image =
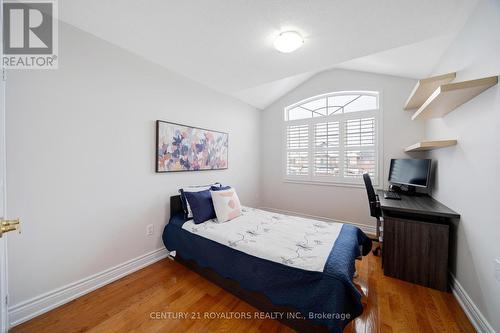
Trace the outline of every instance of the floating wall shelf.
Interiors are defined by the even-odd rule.
[[[405,149],[405,152],[409,152],[424,151],[430,150],[447,147],[452,146],[457,144],[457,140],[436,140],[432,141],[422,141],[410,146]]]
[[[405,102],[404,110],[410,110],[420,108],[433,92],[442,85],[450,82],[454,80],[456,76],[456,72],[446,74],[419,80],[412,92],[406,103]]]
[[[494,76],[485,78],[454,83],[444,84],[438,87],[424,103],[415,113],[412,117],[413,120],[418,119],[425,119],[442,117],[473,98],[498,83],[498,76]]]

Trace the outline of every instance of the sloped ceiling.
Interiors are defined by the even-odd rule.
[[[232,96],[244,101],[253,106],[260,109],[264,109],[281,97],[290,91],[308,80],[317,73],[315,72],[310,72],[308,73],[300,74],[288,77],[275,81],[240,91],[230,93]]]
[[[443,36],[396,48],[351,60],[340,64],[335,67],[339,68],[372,72],[376,73],[406,77],[411,78],[423,78],[430,75],[434,67],[453,40],[455,36],[454,34],[448,34]]]
[[[437,59],[428,53],[435,53],[435,46],[447,45],[438,41],[442,36],[446,42],[464,23],[476,0],[422,0],[418,1],[386,0],[369,1],[355,0],[212,0],[208,1],[194,0],[152,0],[148,1],[126,0],[72,0],[59,3],[59,18],[66,22],[214,89],[236,97],[259,108],[263,108],[319,71],[339,66],[352,69],[385,72],[389,74],[418,77],[430,70]],[[271,45],[275,37],[282,30],[297,30],[304,36],[306,41],[302,48],[291,54],[278,53]],[[427,42],[434,47],[430,51]]]

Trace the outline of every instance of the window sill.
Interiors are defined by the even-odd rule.
[[[288,179],[283,179],[284,184],[285,183],[290,183],[308,185],[330,186],[335,187],[361,188],[364,189],[365,187],[366,186],[362,183],[354,183],[332,182],[326,181],[310,180]],[[381,189],[381,187],[373,183],[373,187],[376,189]]]

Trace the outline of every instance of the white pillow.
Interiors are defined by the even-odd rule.
[[[194,185],[183,187],[182,190],[184,192],[198,192],[208,190],[213,186],[221,186],[221,184],[219,183],[212,183],[214,184],[204,185]],[[187,218],[193,218],[192,210],[188,201],[185,197],[184,199],[186,203],[186,207],[188,212]]]
[[[229,188],[231,189],[216,191],[210,191],[212,199],[218,222],[224,222],[229,221],[241,215],[241,205],[238,197],[236,192],[234,188]]]

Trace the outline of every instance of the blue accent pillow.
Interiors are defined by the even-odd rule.
[[[187,200],[185,196],[185,192],[183,188],[182,188],[177,191],[180,193],[181,204],[184,212],[184,216],[187,220],[192,218],[189,214],[189,208],[188,210]],[[223,186],[219,182],[215,182],[215,183],[207,185],[203,185],[187,186],[187,189],[192,189],[201,188],[203,191],[203,188],[209,189],[210,187],[215,188],[221,187]]]
[[[208,220],[216,218],[216,214],[214,208],[212,198],[209,190],[203,190],[205,191],[193,192],[184,192],[185,197],[189,203],[193,216],[194,223],[199,224],[204,222]]]
[[[231,186],[225,186],[219,185],[221,186],[211,186],[211,190],[214,191],[219,191],[231,189]]]

